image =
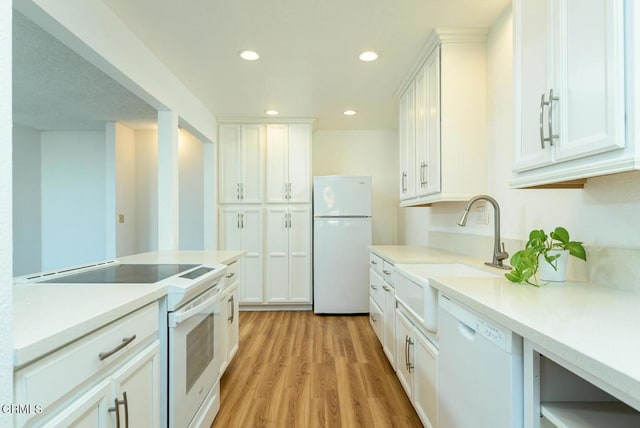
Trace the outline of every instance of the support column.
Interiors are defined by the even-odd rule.
[[[216,144],[211,142],[203,142],[204,156],[204,217],[203,234],[204,232],[203,244],[204,250],[217,250],[217,182],[216,178],[217,166]]]
[[[158,250],[179,250],[179,168],[178,145],[179,138],[178,125],[178,114],[172,111],[158,111]]]

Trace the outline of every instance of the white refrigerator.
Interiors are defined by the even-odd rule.
[[[369,313],[369,251],[368,247],[371,243],[372,228],[371,223],[371,176],[318,176],[314,178],[313,208],[314,212],[313,259],[313,284],[314,296],[313,305],[315,313],[333,314]]]

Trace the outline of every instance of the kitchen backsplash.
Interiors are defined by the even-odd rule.
[[[572,257],[570,258],[568,268],[568,277],[573,280],[580,281],[587,281],[601,285],[640,293],[640,250],[591,246],[586,246],[588,262],[586,263]],[[436,248],[461,254],[491,260],[493,246],[493,237],[488,236],[464,234],[436,231],[430,231],[428,241],[430,247]],[[507,251],[512,255],[524,246],[525,240],[503,239]]]

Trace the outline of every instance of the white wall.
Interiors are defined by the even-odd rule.
[[[372,199],[373,231],[373,244],[396,244],[398,193],[398,135],[396,130],[338,131],[321,130],[314,133],[312,154],[313,162],[312,174],[316,176],[321,175],[372,175],[373,191]]]
[[[640,171],[588,179],[584,189],[531,189],[515,190],[508,187],[512,164],[513,118],[512,18],[510,8],[495,24],[489,35],[487,50],[488,58],[488,109],[488,193],[496,198],[500,204],[502,217],[501,225],[503,238],[521,240],[526,239],[530,230],[538,228],[549,230],[557,226],[566,226],[574,239],[583,241],[588,245],[632,249],[640,249],[640,231],[637,220],[637,214],[640,210]],[[434,204],[422,217],[411,219],[406,227],[408,234],[423,234],[422,222],[428,222],[431,231],[488,236],[493,237],[493,223],[478,226],[475,213],[470,216],[467,228],[460,228],[456,224],[465,203]],[[511,253],[519,248],[506,248]],[[492,210],[489,206],[489,217],[493,218]],[[487,257],[492,251],[488,247]]]
[[[179,217],[179,250],[204,250],[204,150],[203,143],[185,130],[180,130],[179,141],[179,204],[180,208]]]
[[[106,245],[105,214],[106,200],[105,133],[100,131],[68,132],[46,131],[41,134],[41,150],[42,270],[48,270],[104,260],[106,256]]]
[[[41,175],[40,132],[30,128],[14,126],[13,131],[13,264],[13,274],[17,276],[41,271]]]
[[[136,216],[136,253],[158,250],[158,229],[157,196],[158,190],[157,165],[158,158],[157,143],[157,131],[135,131],[136,144],[135,165],[135,188],[136,200],[135,204]]]
[[[12,328],[13,309],[12,302],[13,264],[12,249],[12,101],[12,3],[12,0],[0,2],[0,66],[0,193],[1,197],[0,204],[0,403],[8,404],[13,402]],[[11,426],[12,415],[7,413],[0,413],[0,426]]]

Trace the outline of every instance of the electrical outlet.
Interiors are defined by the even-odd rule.
[[[477,212],[476,223],[480,225],[488,225],[489,223],[489,211],[487,205],[488,204],[483,204],[479,206],[478,205]]]
[[[124,223],[125,221],[125,216],[124,214],[120,214],[119,213],[118,218],[119,223]]]

